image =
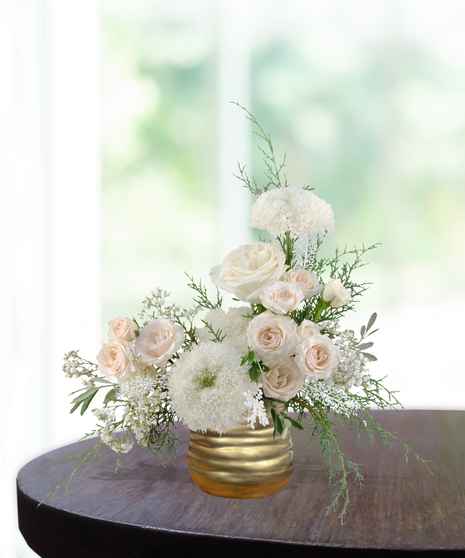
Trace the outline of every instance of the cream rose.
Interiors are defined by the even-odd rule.
[[[141,363],[149,365],[154,365],[158,367],[163,367],[172,356],[176,352],[180,349],[185,338],[184,330],[180,325],[174,324],[171,320],[163,319],[155,319],[150,322],[141,330],[136,342],[136,353],[142,354]]]
[[[335,346],[329,337],[322,335],[312,335],[300,344],[296,352],[295,360],[297,365],[304,373],[316,378],[329,379],[336,373],[338,365],[340,361],[340,356]]]
[[[298,336],[301,342],[305,341],[305,340],[314,335],[320,335],[320,331],[317,325],[309,320],[303,320],[299,327],[297,329]]]
[[[265,288],[260,296],[260,300],[265,307],[275,313],[281,315],[286,314],[296,309],[304,297],[302,291],[298,286],[282,281],[278,281],[271,285]]]
[[[259,381],[262,383],[264,396],[283,401],[287,401],[296,395],[303,385],[305,376],[297,366],[293,358],[286,358],[271,362],[269,365],[270,370],[261,374]]]
[[[284,316],[275,315],[270,312],[265,312],[251,319],[248,329],[247,337],[249,345],[257,356],[262,359],[265,363],[275,360],[293,355],[299,342],[297,335],[296,326],[295,322],[289,318]]]
[[[133,355],[131,349],[123,342],[125,341],[113,340],[104,344],[97,356],[97,361],[99,369],[105,376],[114,381],[116,380],[120,383],[132,375],[131,369],[133,365],[132,360]]]
[[[212,282],[217,286],[235,295],[238,299],[250,303],[259,303],[261,293],[265,287],[279,280],[283,275],[287,267],[285,263],[286,258],[279,242],[275,241],[270,243],[260,242],[242,246],[230,252],[224,259],[222,264],[211,269],[210,275]]]
[[[290,283],[297,285],[302,291],[305,298],[310,298],[310,297],[320,293],[323,287],[319,282],[316,274],[299,268],[295,269],[291,269],[285,273],[285,280]]]
[[[332,308],[338,308],[343,306],[347,304],[352,294],[351,291],[343,286],[340,280],[336,279],[331,279],[324,286],[322,294],[322,297],[325,302],[329,302]]]
[[[132,341],[136,336],[136,332],[138,329],[138,327],[134,320],[127,317],[121,316],[109,322],[109,337],[112,339],[122,339],[126,341]]]

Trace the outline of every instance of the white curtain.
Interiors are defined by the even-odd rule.
[[[0,5],[0,187],[1,306],[0,334],[3,359],[1,370],[0,411],[2,427],[0,431],[0,480],[2,503],[0,556],[7,558],[36,555],[27,548],[17,529],[15,497],[15,477],[21,466],[42,453],[79,437],[86,426],[76,417],[69,415],[68,386],[60,373],[63,347],[73,348],[77,338],[82,349],[94,354],[98,348],[100,327],[100,290],[98,92],[98,3],[93,0],[1,0]]]

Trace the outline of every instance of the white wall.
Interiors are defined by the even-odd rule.
[[[1,514],[2,534],[16,532],[15,538],[0,536],[0,556],[7,558],[31,555],[17,529],[15,497],[15,477],[20,467],[38,455],[81,436],[86,425],[76,417],[69,415],[69,387],[60,372],[63,347],[74,348],[78,338],[80,347],[94,354],[98,348],[100,327],[99,156],[98,123],[98,4],[92,0],[77,2],[64,1],[4,0],[0,5],[0,170],[1,315],[0,334],[4,359],[1,369],[0,410],[0,481],[2,500]]]

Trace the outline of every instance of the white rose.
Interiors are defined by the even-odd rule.
[[[301,342],[310,337],[314,335],[320,335],[320,330],[317,325],[309,320],[303,320],[297,330],[298,335]]]
[[[283,401],[287,401],[296,395],[303,385],[305,376],[297,366],[293,358],[286,358],[271,362],[269,365],[270,370],[261,374],[259,381],[262,383],[264,396]]]
[[[175,324],[170,320],[164,319],[155,319],[148,323],[141,331],[136,341],[136,353],[142,355],[141,363],[149,365],[154,365],[158,367],[163,367],[172,356],[176,352],[180,349],[185,338],[184,330],[179,324]]]
[[[325,302],[330,302],[330,306],[333,308],[338,308],[343,306],[347,304],[352,294],[351,291],[343,286],[340,280],[336,279],[331,279],[324,286],[322,294],[322,297]]]
[[[261,301],[264,306],[276,314],[286,314],[296,309],[304,297],[303,293],[299,287],[283,281],[278,281],[271,285],[265,288],[260,296]]]
[[[275,360],[293,355],[299,342],[297,335],[296,326],[295,322],[288,317],[275,315],[270,312],[265,312],[253,318],[248,327],[248,342],[254,353],[266,363]]]
[[[316,378],[329,379],[336,373],[338,365],[340,361],[340,356],[335,346],[329,337],[322,335],[312,335],[300,344],[296,352],[295,362],[304,373]]]
[[[303,293],[305,298],[308,298],[315,295],[320,293],[323,287],[318,281],[318,278],[316,274],[302,269],[296,268],[298,269],[291,269],[285,273],[285,280],[290,283],[294,284],[300,287]]]
[[[129,377],[131,377],[132,359],[133,355],[129,347],[122,341],[114,340],[103,344],[102,348],[97,356],[97,361],[99,369],[105,376],[114,381],[122,382]]]
[[[127,317],[121,316],[109,322],[109,337],[112,339],[122,339],[126,341],[132,341],[136,336],[136,332],[138,329],[138,327],[134,320]]]
[[[265,287],[280,279],[283,275],[287,267],[285,263],[286,257],[278,241],[269,243],[261,242],[242,246],[230,252],[224,259],[222,264],[211,269],[210,275],[212,282],[217,286],[235,295],[238,299],[250,303],[259,303],[261,293]]]

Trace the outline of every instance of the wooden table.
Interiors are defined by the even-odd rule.
[[[115,454],[106,447],[103,456],[81,480],[74,479],[66,495],[61,491],[54,501],[37,507],[37,503],[73,470],[76,463],[65,458],[93,445],[92,439],[52,451],[32,461],[22,468],[17,478],[19,523],[20,529],[29,546],[41,556],[49,558],[87,558],[181,556],[218,558],[307,557],[430,556],[465,555],[465,411],[403,411],[403,418],[397,413],[375,412],[383,427],[391,431],[407,428],[400,436],[424,458],[434,460],[430,466],[435,476],[413,458],[406,464],[402,448],[395,453],[386,447],[356,449],[354,438],[347,433],[340,434],[341,446],[351,460],[362,464],[366,483],[363,491],[352,484],[349,511],[342,526],[334,513],[324,515],[331,500],[326,464],[315,443],[305,447],[308,433],[294,431],[294,475],[292,481],[282,492],[267,498],[255,500],[232,500],[213,497],[202,492],[192,482],[186,463],[186,445],[179,452],[180,460],[164,468],[139,445],[122,457],[119,471],[114,474]]]

